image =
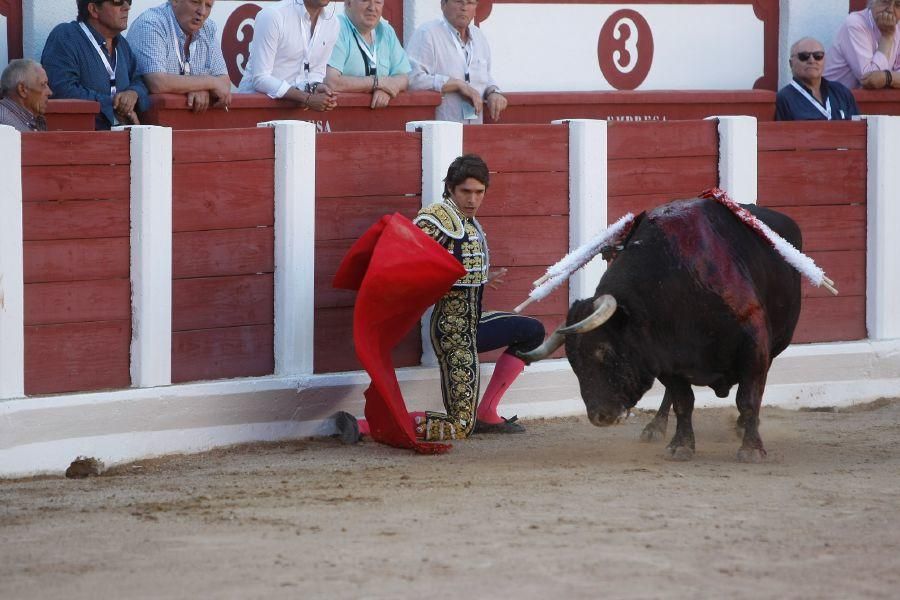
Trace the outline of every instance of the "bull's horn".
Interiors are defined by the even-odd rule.
[[[594,300],[593,305],[595,309],[593,313],[581,321],[572,325],[556,330],[562,335],[585,333],[597,328],[611,318],[617,307],[616,299],[613,296],[606,294]]]
[[[538,347],[528,352],[518,352],[516,353],[519,358],[528,364],[547,358],[550,355],[564,343],[565,336],[557,329]]]

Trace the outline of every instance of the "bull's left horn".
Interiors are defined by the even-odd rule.
[[[556,330],[562,335],[585,333],[597,328],[611,318],[617,307],[616,299],[613,296],[606,294],[594,300],[593,305],[595,309],[593,313],[581,321],[572,325]]]
[[[527,364],[529,364],[546,358],[562,345],[566,337],[557,329],[538,347],[528,352],[517,352],[516,355]]]

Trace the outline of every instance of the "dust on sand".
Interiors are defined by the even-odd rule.
[[[421,456],[369,442],[349,447],[330,439],[250,446],[126,465],[88,479],[48,478],[0,482],[0,598],[195,597],[268,597],[395,598],[400,597],[543,598],[551,593],[578,598],[896,598],[900,584],[900,400],[890,400],[842,411],[799,412],[768,408],[763,410],[761,431],[770,455],[764,464],[748,465],[735,462],[734,409],[696,410],[697,453],[690,464],[665,461],[662,445],[637,441],[651,414],[642,412],[622,426],[598,430],[582,417],[529,421],[524,436],[479,435],[458,444],[445,456]]]

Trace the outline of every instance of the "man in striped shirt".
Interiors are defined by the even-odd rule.
[[[12,60],[0,76],[0,125],[10,125],[21,132],[46,131],[47,127],[43,116],[46,110],[49,98],[52,94],[45,70],[35,61],[27,59]]]

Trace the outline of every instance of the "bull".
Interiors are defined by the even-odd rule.
[[[566,326],[557,329],[540,347],[521,356],[527,362],[543,359],[564,343],[567,356],[576,375],[589,420],[598,427],[619,422],[658,379],[665,389],[662,407],[641,437],[647,439],[663,435],[670,405],[675,408],[676,430],[666,449],[671,460],[691,460],[695,450],[692,416],[694,401],[692,386],[708,386],[720,397],[726,397],[734,384],[742,441],[737,457],[741,462],[759,462],[767,455],[759,431],[759,413],[768,372],[774,358],[789,345],[800,314],[800,275],[766,241],[719,202],[696,198],[670,202],[638,216],[591,298],[575,301],[568,311]],[[794,221],[781,213],[753,205],[743,206],[800,251],[802,234]]]

